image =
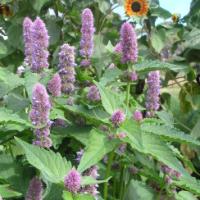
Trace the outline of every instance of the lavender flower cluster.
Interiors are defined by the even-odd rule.
[[[32,110],[31,110],[29,115],[33,125],[35,126],[35,130],[34,131],[36,139],[33,142],[33,144],[43,147],[44,147],[48,148],[52,146],[52,142],[50,138],[49,137],[50,133],[50,129],[51,123],[49,119],[49,117],[51,106],[49,98],[49,96],[47,93],[46,89],[42,84],[38,83],[34,86],[32,96]]]
[[[122,25],[120,33],[121,34],[121,38],[120,40],[121,46],[119,46],[119,51],[121,47],[122,53],[122,55],[121,62],[125,64],[125,63],[132,62],[136,62],[138,57],[138,51],[137,38],[136,33],[134,28],[130,23],[126,22]],[[116,51],[118,51],[118,48],[116,48]]]
[[[94,46],[93,42],[93,38],[95,30],[94,25],[94,18],[92,12],[89,8],[87,8],[83,10],[82,15],[82,24],[81,33],[82,33],[80,45],[80,55],[84,58],[81,62],[81,66],[86,67],[88,67],[90,64],[90,59],[92,55]]]
[[[62,84],[61,79],[59,74],[55,74],[52,78],[48,83],[48,91],[53,95],[51,96],[57,97],[61,95],[61,90]]]
[[[70,44],[63,44],[59,53],[59,74],[61,78],[62,82],[62,89],[61,89],[63,93],[67,94],[71,94],[74,90],[75,89],[74,85],[75,81],[75,71],[74,67],[76,66],[75,59],[75,49],[74,47],[69,45]]]
[[[98,88],[94,85],[93,85],[89,87],[89,90],[87,95],[87,99],[93,102],[96,102],[101,100],[101,98]]]
[[[147,85],[148,83],[148,88],[146,100],[146,108],[148,112],[147,111],[147,116],[150,117],[154,116],[156,110],[157,111],[159,109],[160,105],[160,87],[160,72],[158,71],[153,71],[148,74]]]
[[[49,64],[48,63],[48,58],[49,54],[48,50],[49,40],[48,32],[44,23],[38,16],[33,23],[31,19],[27,17],[24,19],[23,26],[24,43],[25,49],[25,61],[30,67],[32,72],[39,73],[44,69],[42,68],[48,68]]]
[[[35,177],[30,181],[28,190],[26,196],[25,200],[42,200],[43,186],[41,180],[37,177]]]
[[[182,176],[180,172],[178,172],[175,170],[174,170],[171,168],[165,165],[161,165],[161,169],[165,175],[165,181],[168,185],[172,185],[170,184],[172,183],[174,178],[179,179],[180,179],[181,175]]]
[[[65,186],[68,190],[69,191],[76,194],[80,189],[81,187],[81,176],[79,172],[75,169],[73,168],[68,174],[65,178],[64,180],[64,184]]]
[[[125,116],[124,112],[120,110],[116,110],[112,115],[111,117],[111,121],[113,125],[117,127],[122,123],[125,121]]]
[[[97,191],[98,185],[99,184],[96,184],[84,186],[81,187],[81,174],[77,171],[74,169],[72,169],[65,178],[64,182],[65,184],[66,189],[71,192],[76,193],[78,192],[86,194],[90,194],[94,196],[95,198],[98,193],[98,189]],[[92,166],[87,170],[83,172],[83,176],[90,176],[95,179],[97,179],[99,175],[98,172],[98,167],[96,166]],[[82,148],[81,150],[77,152],[77,156],[76,160],[78,164],[79,163],[83,155],[84,151]]]

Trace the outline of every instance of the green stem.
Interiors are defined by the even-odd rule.
[[[124,186],[124,180],[123,182],[124,176],[124,166],[121,167],[120,181],[120,192],[119,199],[122,200],[123,200],[123,196]]]
[[[129,105],[130,93],[130,89],[131,85],[129,82],[127,86],[126,100],[126,114],[127,116]]]
[[[111,167],[113,162],[114,156],[114,150],[110,153],[108,163],[106,171],[105,179],[107,179],[109,176],[111,171]],[[107,200],[108,194],[108,182],[105,182],[104,185],[104,200]]]

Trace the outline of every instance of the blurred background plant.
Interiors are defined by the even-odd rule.
[[[80,67],[76,70],[79,87],[90,86],[94,78],[105,85],[115,81],[115,76],[121,76],[123,67],[119,61],[119,56],[113,53],[115,46],[119,41],[120,35],[119,31],[123,21],[128,21],[135,24],[138,38],[139,56],[138,62],[134,67],[139,69],[140,76],[137,85],[131,86],[130,91],[133,97],[136,90],[135,98],[141,104],[144,100],[144,86],[146,74],[151,70],[163,70],[161,74],[162,85],[161,98],[163,110],[157,115],[169,126],[173,125],[183,131],[189,133],[198,140],[200,136],[200,36],[199,22],[200,18],[200,0],[195,0],[191,2],[189,13],[185,16],[180,16],[174,7],[174,14],[160,6],[159,0],[153,0],[149,2],[150,7],[146,16],[142,17],[131,17],[124,15],[124,0],[83,0],[79,1],[73,0],[1,0],[0,5],[0,107],[0,151],[10,152],[10,156],[4,153],[0,154],[0,184],[10,184],[13,191],[9,192],[11,198],[25,194],[30,180],[35,172],[22,157],[22,149],[14,142],[13,137],[17,135],[29,140],[31,136],[30,127],[26,119],[26,115],[29,108],[33,84],[39,80],[38,76],[30,73],[23,74],[24,51],[22,27],[24,18],[28,16],[33,20],[39,15],[46,24],[50,38],[49,55],[50,75],[56,69],[59,63],[59,57],[58,53],[62,44],[66,42],[76,47],[76,54],[79,55],[78,51],[81,37],[81,11],[87,7],[92,10],[95,20],[94,53],[91,60],[95,64],[92,71],[83,71]],[[158,199],[162,199],[163,185],[167,182],[169,186],[164,193],[173,196],[171,185],[171,178],[176,180],[176,176],[163,172],[166,181],[161,180],[155,172],[160,166],[154,163],[151,155],[147,158],[136,151],[134,157],[130,154],[108,168],[114,177],[111,183],[109,196],[106,192],[108,185],[104,185],[100,189],[108,199],[127,199],[125,200],[155,199],[155,191],[159,193]],[[71,113],[66,113],[61,105],[57,105],[51,114],[51,120],[63,118],[62,125],[68,124],[69,120],[74,121],[77,126],[83,126],[81,131],[74,126],[69,127],[69,135],[65,133],[65,129],[59,128],[52,129],[53,148],[64,156],[67,155],[71,160],[75,160],[74,153],[79,150],[79,146],[84,146],[89,142],[87,132],[92,129],[88,124],[92,123],[96,126],[100,125],[106,115],[97,108],[98,101],[90,105],[87,100],[79,100],[81,95],[86,96],[87,91],[83,90],[74,98],[90,109],[86,110],[82,107],[73,108],[65,107]],[[188,144],[175,144],[174,154],[180,159],[189,172],[197,178],[199,178],[200,153],[198,147]],[[62,189],[57,186],[46,181],[47,189],[45,195],[46,200],[55,200],[61,198]],[[200,194],[199,189],[192,185],[188,192],[177,189],[177,199],[197,199],[192,195],[193,189],[195,195]],[[101,163],[100,172],[107,178],[105,166]],[[105,139],[96,132],[91,140]],[[10,191],[9,187],[0,185],[0,191]],[[116,88],[121,84],[116,81],[111,87]],[[110,72],[107,68],[113,69],[117,64],[118,68]],[[115,159],[121,158],[121,154],[117,153]],[[104,158],[107,165],[111,165],[108,159]],[[81,58],[77,57],[76,62],[80,64]],[[46,84],[50,78],[41,81]],[[132,98],[134,106],[139,105]],[[188,189],[183,183],[180,187]],[[136,165],[129,166],[130,161]],[[68,98],[70,104],[74,100]],[[95,113],[89,111],[94,108]],[[112,151],[109,157],[114,156]],[[102,117],[96,117],[97,113]],[[141,168],[147,164],[147,168]],[[134,177],[131,181],[129,176]],[[128,175],[127,168],[131,174]],[[174,2],[169,2],[172,6]],[[62,102],[67,101],[63,98]]]

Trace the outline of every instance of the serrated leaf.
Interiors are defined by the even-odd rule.
[[[176,196],[176,200],[197,200],[197,198],[191,193],[187,191],[180,191]]]
[[[167,165],[173,169],[174,169],[182,174],[186,175],[184,176],[189,176],[189,175],[178,160],[174,155],[170,148],[168,147],[166,143],[162,141],[159,137],[155,137],[157,136],[150,134],[143,133],[140,127],[135,121],[131,120],[130,120],[125,123],[124,123],[122,127],[122,131],[126,133],[128,137],[128,138],[124,140],[129,143],[132,147],[132,148],[137,150],[142,153],[153,156],[155,158],[159,161]]]
[[[163,62],[156,60],[152,61],[154,60],[145,60],[142,62],[134,65],[134,66],[137,72],[146,72],[158,70],[168,70],[177,71],[175,72],[184,70],[185,67],[186,69],[186,66],[177,65],[169,63]]]
[[[125,200],[152,200],[156,199],[155,194],[152,188],[146,185],[145,184],[145,183],[135,180],[131,180],[129,185],[127,191],[126,195]]]
[[[9,185],[0,185],[0,196],[4,198],[20,197],[21,195],[21,193],[15,191],[10,188]]]
[[[190,135],[186,134],[183,132],[175,128],[169,126],[163,125],[156,125],[143,123],[141,126],[141,130],[147,133],[149,133],[153,134],[158,135],[165,138],[170,141],[181,142],[189,144],[191,144],[195,145],[200,146],[200,142],[195,139],[195,138]]]
[[[180,177],[182,178],[178,181],[174,181],[175,185],[177,185],[177,186],[187,190],[193,193],[198,195],[199,197],[200,195],[200,181],[196,179],[193,177]]]
[[[44,177],[49,181],[53,183],[59,183],[63,182],[64,178],[67,173],[71,168],[71,163],[66,160],[65,158],[61,157],[60,153],[54,153],[53,151],[44,149],[27,143],[23,141],[18,138],[16,138],[17,143],[22,147],[25,153],[28,162],[36,168],[40,170]]]
[[[31,1],[32,4],[34,9],[39,13],[41,9],[49,0],[35,0]]]
[[[4,125],[6,128],[6,125],[14,126],[13,128],[16,126],[16,129],[11,129],[12,130],[17,130],[21,131],[27,128],[28,127],[32,127],[32,124],[27,121],[28,120],[23,119],[18,115],[12,112],[12,111],[5,108],[0,108],[0,124]]]
[[[115,142],[109,140],[107,136],[103,133],[98,130],[93,129],[91,132],[88,144],[81,159],[80,163],[78,167],[78,171],[82,172],[84,171],[93,165],[94,165],[100,161],[104,156],[105,155],[114,149],[115,146]]]
[[[29,99],[31,100],[32,98],[32,91],[35,84],[39,82],[40,78],[39,74],[33,73],[30,71],[29,71],[25,73],[25,87],[28,94]]]
[[[87,185],[91,185],[104,183],[109,181],[110,178],[109,178],[105,180],[99,180],[92,178],[94,177],[88,176],[83,176],[81,180],[81,184],[82,186]]]
[[[122,107],[123,103],[123,100],[125,99],[120,98],[117,94],[113,92],[109,89],[105,87],[100,83],[95,82],[95,83],[97,86],[99,90],[101,98],[102,104],[105,110],[111,115],[118,109]]]
[[[24,80],[15,74],[14,74],[6,69],[1,67],[0,70],[0,98],[1,98],[15,88],[24,84]]]

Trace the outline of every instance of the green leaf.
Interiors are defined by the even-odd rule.
[[[12,24],[13,25],[9,26],[8,31],[8,40],[7,40],[10,46],[11,46],[18,49],[23,50],[23,44],[22,40],[23,42],[22,35],[23,35],[22,32],[22,25],[20,24],[14,24],[16,23]]]
[[[107,68],[109,69],[106,69],[103,75],[100,80],[100,84],[105,86],[107,84],[116,80],[119,76],[123,74],[123,72],[117,68],[111,69]]]
[[[1,41],[0,42],[0,58],[2,58],[6,56],[7,56],[8,50],[7,46]]]
[[[88,176],[82,176],[81,183],[82,186],[89,185],[99,184],[103,183],[108,182],[111,177],[105,180],[99,180],[92,178],[94,177]]]
[[[174,184],[177,185],[177,186],[189,191],[200,196],[200,181],[196,179],[193,177],[186,177],[182,176],[180,180],[181,181],[174,181]]]
[[[71,193],[67,191],[63,191],[63,195],[62,196],[63,200],[73,200],[73,197]]]
[[[114,149],[115,145],[115,142],[109,140],[105,133],[99,131],[94,129],[95,130],[92,130],[90,135],[88,144],[81,159],[80,163],[78,167],[78,171],[82,172],[84,171],[93,165],[94,165],[100,161],[104,156],[105,155]]]
[[[10,188],[9,185],[0,185],[0,196],[4,198],[20,197],[21,195],[21,193],[15,191]]]
[[[40,78],[39,74],[33,73],[31,71],[27,71],[29,72],[26,72],[25,77],[25,87],[28,94],[29,99],[32,100],[32,93],[34,85],[39,82]]]
[[[197,198],[191,193],[187,191],[180,191],[176,196],[176,200],[197,200]]]
[[[156,199],[155,194],[152,188],[148,186],[144,183],[136,180],[131,180],[131,181],[128,187],[126,195],[125,200],[152,200]]]
[[[42,7],[48,2],[50,1],[48,0],[35,0],[31,1],[32,4],[34,9],[39,13]]]
[[[63,197],[62,195],[63,199],[64,200],[94,200],[94,197],[90,196],[92,195],[78,194],[73,196],[70,192],[66,191],[63,191]]]
[[[161,7],[153,7],[155,8],[151,8],[151,10],[152,16],[156,16],[161,18],[166,19],[170,18],[172,16],[170,12],[167,10]]]
[[[0,124],[3,123],[16,123],[24,126],[24,129],[28,127],[32,127],[32,124],[27,121],[28,120],[23,119],[18,115],[13,113],[12,111],[5,108],[0,108]]]
[[[156,60],[152,61],[154,60],[145,60],[142,62],[134,65],[134,66],[136,70],[136,71],[141,72],[146,72],[158,70],[165,70],[180,71],[184,70],[185,66],[177,65],[169,63],[163,62]]]
[[[0,154],[0,175],[0,179],[2,179],[6,180],[6,183],[8,183],[12,189],[24,194],[27,192],[27,187],[28,189],[29,182],[33,175],[34,175],[30,169],[25,167],[19,162],[18,162],[9,154]]]
[[[194,127],[191,132],[191,135],[196,138],[199,138],[200,136],[200,130],[199,132],[200,128],[200,119],[199,119]]]
[[[182,174],[186,175],[184,176],[189,176],[189,175],[178,160],[174,155],[172,151],[165,142],[163,142],[160,138],[155,135],[143,133],[141,129],[139,125],[139,124],[132,120],[130,120],[123,124],[122,129],[125,133],[127,133],[128,138],[124,140],[129,143],[132,147],[134,149],[142,153],[153,156],[155,158],[159,161],[167,165],[173,169],[174,169]]]
[[[165,32],[161,31],[162,29],[161,30],[152,32],[151,38],[151,42],[152,46],[157,53],[160,53],[163,48],[165,47]]]
[[[50,37],[50,45],[54,45],[55,44],[59,41],[61,33],[61,28],[57,23],[55,19],[50,18],[47,22],[46,25],[47,25],[48,33]]]
[[[88,144],[89,136],[90,132],[92,128],[89,126],[84,126],[80,128],[81,127],[73,126],[67,126],[69,127],[64,127],[54,128],[52,131],[52,132],[51,136],[53,140],[53,144],[56,148],[61,144],[63,139],[67,137],[72,137],[86,146]]]
[[[28,162],[36,168],[40,170],[44,177],[49,181],[53,183],[59,183],[63,182],[64,178],[67,173],[71,168],[71,163],[69,162],[58,153],[54,153],[53,151],[44,149],[33,145],[31,145],[23,141],[18,138],[16,138],[17,143],[22,147],[25,153]]]
[[[117,94],[111,91],[110,89],[106,88],[100,83],[95,82],[95,83],[97,86],[99,90],[101,96],[102,104],[105,110],[111,115],[118,109],[121,108],[123,104],[124,98],[120,98]]]
[[[24,84],[24,80],[18,76],[19,75],[14,74],[6,69],[1,67],[0,70],[0,98],[1,98],[15,88]]]
[[[200,47],[200,39],[199,37],[200,33],[200,29],[194,28],[193,28],[191,32],[184,38],[186,42],[185,43],[186,47],[194,49],[198,49],[199,51]]]
[[[186,143],[200,146],[200,142],[195,139],[195,138],[190,135],[186,134],[183,132],[177,129],[173,128],[169,126],[163,125],[159,125],[147,124],[143,123],[141,127],[141,130],[147,133],[150,133],[150,135],[155,134],[167,139],[167,140],[172,141],[183,143]]]

